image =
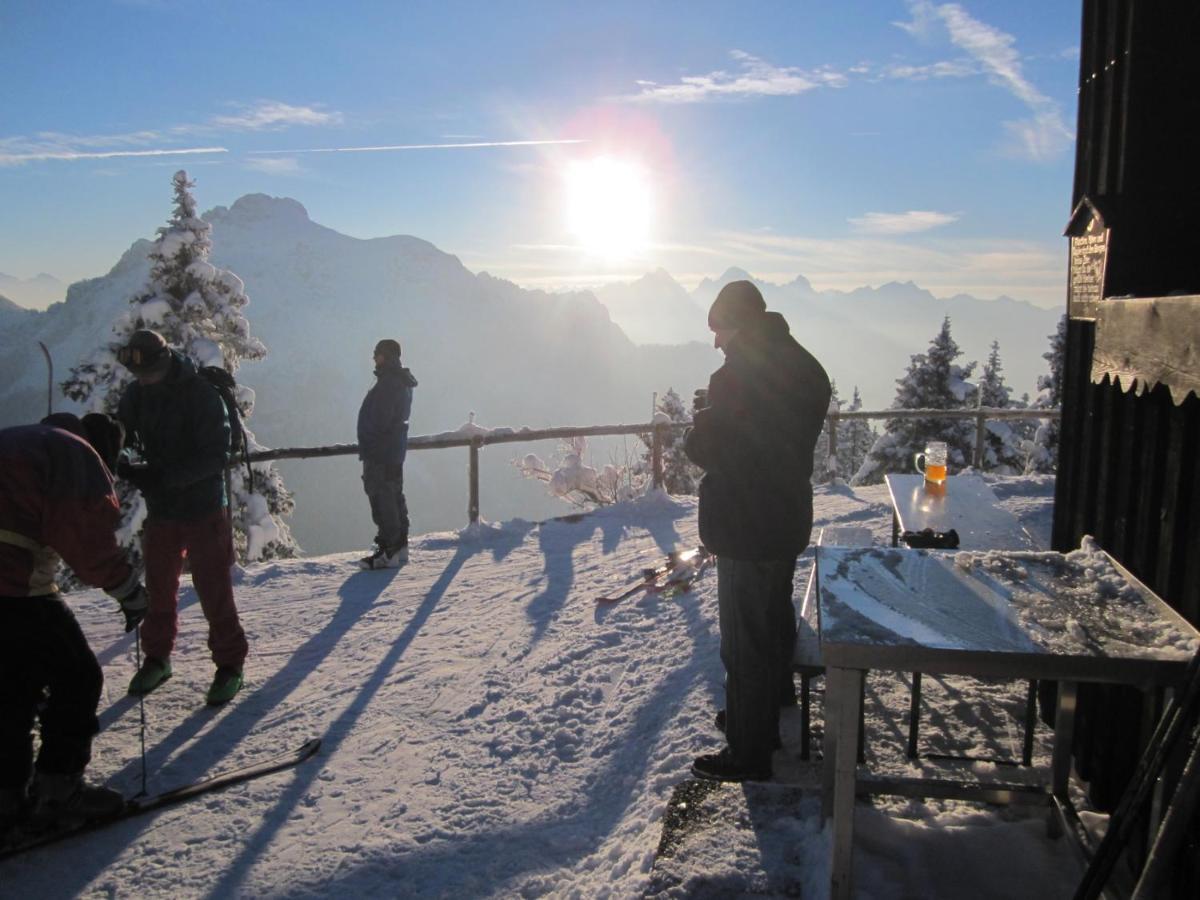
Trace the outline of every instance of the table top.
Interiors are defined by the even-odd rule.
[[[885,478],[901,530],[919,531],[928,528],[941,532],[953,529],[958,532],[961,549],[982,550],[998,549],[1031,550],[1041,548],[1013,514],[999,506],[998,498],[981,477],[974,475],[951,476],[941,485],[929,484],[921,474],[887,474]]]
[[[816,547],[822,661],[829,666],[1141,684],[1169,683],[1177,679],[1200,644],[1200,633],[1089,539],[1083,549],[1069,553],[1014,551],[928,551],[899,548]]]

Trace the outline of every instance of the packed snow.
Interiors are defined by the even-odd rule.
[[[672,597],[640,595],[607,607],[595,604],[671,550],[697,544],[696,499],[656,493],[595,512],[539,523],[518,520],[414,537],[407,568],[362,573],[353,554],[257,563],[237,572],[235,590],[251,645],[244,691],[224,709],[202,705],[211,672],[201,611],[185,581],[174,677],[145,699],[146,774],[150,793],[258,760],[319,735],[319,755],[300,766],[0,863],[0,894],[33,897],[421,896],[450,897],[824,896],[828,886],[828,829],[819,819],[820,761],[798,759],[798,713],[786,710],[773,782],[747,786],[694,786],[698,811],[658,853],[665,827],[688,804],[674,794],[695,755],[721,747],[711,719],[722,702],[714,571],[709,570],[690,593]],[[1068,896],[1080,874],[1067,841],[1047,839],[1043,815],[954,802],[878,799],[858,807],[856,878],[862,897]],[[106,672],[100,732],[88,776],[132,794],[141,788],[139,703],[124,692],[137,660],[133,637],[124,635],[114,601],[93,590],[69,598]],[[923,743],[987,758],[1018,755],[1024,685],[929,678]],[[867,686],[871,768],[919,775],[931,764],[902,755],[908,678],[873,672]],[[890,537],[890,508],[884,486],[820,488],[816,495],[817,526],[865,526],[880,546]],[[1052,478],[988,479],[1004,505],[1048,544]],[[802,598],[812,565],[810,550],[798,565],[795,600]],[[820,751],[821,680],[815,682],[814,751]],[[1035,761],[1047,762],[1048,734],[1039,728]]]

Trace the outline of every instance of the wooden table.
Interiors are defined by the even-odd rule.
[[[1095,550],[1070,553],[926,551],[905,549],[817,547],[816,551],[821,655],[827,672],[823,814],[833,818],[832,896],[851,897],[854,799],[857,792],[947,797],[994,802],[1035,802],[1073,811],[1067,794],[1077,682],[1086,681],[1130,684],[1146,688],[1178,682],[1200,639],[1195,629],[1105,553]],[[1049,785],[1038,785],[887,778],[859,779],[856,749],[864,680],[868,669],[915,671],[989,677],[1059,680],[1060,686]]]
[[[893,504],[893,528],[892,545],[897,547],[900,534],[905,531],[921,531],[927,527],[942,533],[952,528],[957,531],[962,549],[997,549],[1030,550],[1040,549],[1039,545],[1013,514],[999,506],[999,499],[981,477],[974,475],[950,476],[940,486],[930,483],[920,474],[887,474],[885,478]]]

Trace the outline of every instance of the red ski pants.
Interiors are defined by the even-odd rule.
[[[149,595],[149,610],[140,628],[146,656],[166,660],[173,649],[177,633],[178,586],[185,556],[189,561],[194,587],[209,626],[208,644],[214,664],[241,670],[248,648],[233,596],[231,570],[234,560],[231,523],[225,510],[221,509],[208,516],[194,521],[147,518],[143,536],[143,551],[146,567],[146,585]]]

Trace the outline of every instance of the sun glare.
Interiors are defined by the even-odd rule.
[[[567,228],[588,254],[611,260],[627,258],[636,254],[648,247],[652,212],[652,194],[648,178],[643,168],[635,163],[606,157],[571,163],[565,171]]]

